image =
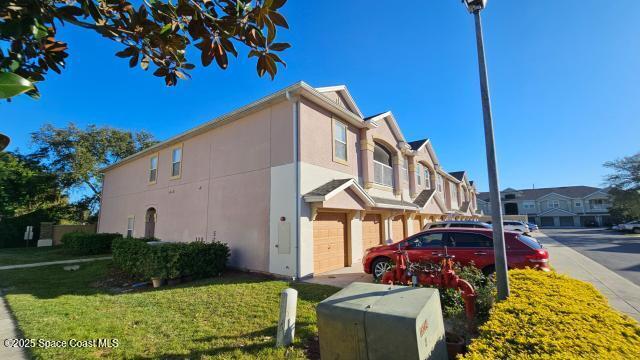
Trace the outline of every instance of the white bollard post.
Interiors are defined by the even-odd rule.
[[[281,292],[279,320],[277,330],[276,346],[288,346],[293,342],[294,338],[296,317],[297,297],[298,292],[294,289],[288,288]]]

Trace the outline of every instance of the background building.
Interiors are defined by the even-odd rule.
[[[609,214],[610,198],[606,190],[594,187],[584,186],[559,187],[517,190],[509,187],[501,192],[501,197],[504,215],[526,215],[529,221],[545,227],[611,226],[611,219]],[[478,193],[478,208],[485,214],[491,214],[489,192]]]

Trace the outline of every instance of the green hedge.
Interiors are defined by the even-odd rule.
[[[149,244],[139,239],[124,238],[115,240],[112,245],[113,261],[118,268],[132,275],[147,279],[152,277],[169,278],[177,278],[183,276],[190,276],[194,278],[200,278],[216,276],[223,272],[226,266],[230,253],[228,246],[220,242],[207,243],[201,242]]]
[[[479,336],[473,340],[464,359],[572,359],[576,358],[595,359],[626,359],[637,358],[640,353],[640,327],[638,323],[612,309],[605,298],[592,285],[552,272],[548,273],[534,270],[512,270],[509,274],[512,295],[505,301],[496,304],[490,314],[489,320],[479,328]]]
[[[112,243],[114,239],[122,238],[122,235],[117,233],[100,233],[72,232],[70,233],[64,234],[61,240],[63,246],[68,253],[75,255],[87,255],[106,254],[110,252]]]

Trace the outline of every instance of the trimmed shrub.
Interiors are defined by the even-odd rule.
[[[108,254],[111,250],[111,246],[114,239],[122,238],[122,235],[117,233],[100,233],[72,232],[63,235],[61,240],[64,247],[68,253],[75,255],[85,255]]]
[[[190,276],[194,278],[200,278],[216,276],[222,273],[226,266],[230,253],[227,245],[219,242],[207,243],[202,242],[149,244],[139,239],[122,238],[113,242],[112,250],[115,265],[125,272],[143,279],[148,279],[152,277],[169,278],[177,278],[183,276]]]
[[[495,305],[486,323],[480,327],[478,337],[472,341],[468,353],[461,359],[571,359],[578,358],[601,359],[627,359],[636,358],[640,352],[640,326],[633,320],[619,313],[610,307],[605,297],[590,284],[552,272],[548,273],[534,270],[511,270],[509,274],[512,295],[506,300]]]

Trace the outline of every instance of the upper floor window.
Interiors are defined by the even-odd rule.
[[[402,167],[403,179],[406,182],[410,181],[409,180],[408,163],[408,159],[404,158],[403,159]]]
[[[341,162],[347,162],[347,126],[343,123],[334,119],[334,130],[333,134],[334,142],[334,160]]]
[[[589,200],[592,209],[601,209],[605,207],[605,201],[602,199],[591,199],[593,200]]]
[[[375,143],[374,150],[374,182],[380,184],[388,186],[393,186],[393,179],[392,156],[386,149],[379,145]]]
[[[443,179],[442,175],[438,174],[437,173],[436,184],[436,188],[438,192],[443,192]]]
[[[423,170],[424,170],[424,174],[425,188],[427,189],[431,189],[431,185],[430,174],[429,169],[425,166]]]
[[[583,204],[579,201],[576,201],[575,204],[576,207],[581,207],[582,205]]]
[[[422,174],[422,166],[419,162],[416,166],[416,175],[417,185],[422,185],[421,181],[422,177],[421,172]]]
[[[505,200],[512,200],[516,198],[516,195],[514,194],[506,194],[505,196]]]
[[[549,203],[549,207],[555,208],[559,208],[559,201],[557,200],[550,200]]]
[[[454,185],[456,184],[450,184],[450,189],[451,199],[452,203],[457,204],[458,200],[457,193],[457,186]]]
[[[182,151],[182,147],[177,147],[172,149],[171,156],[172,161],[171,172],[171,177],[180,177],[181,173],[181,165]]]
[[[155,155],[150,158],[149,167],[149,180],[148,178],[149,183],[156,183],[157,179],[158,155]]]

